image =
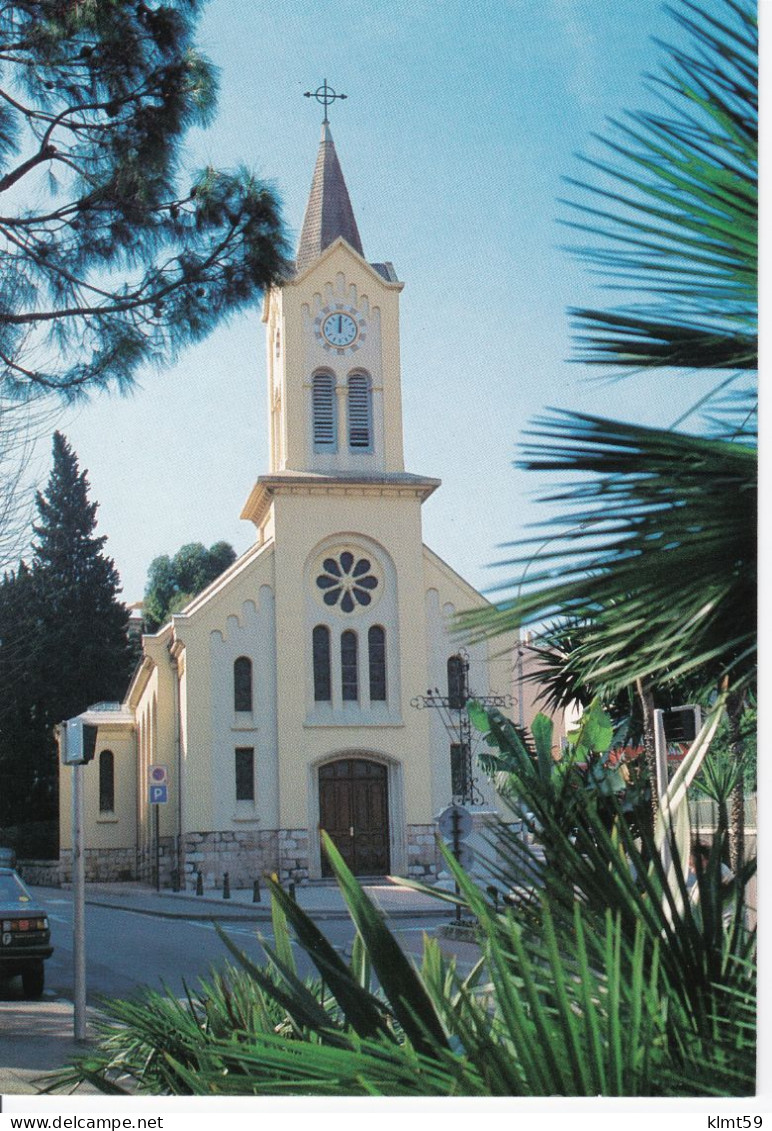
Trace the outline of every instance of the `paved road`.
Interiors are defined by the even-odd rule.
[[[103,997],[127,997],[145,986],[182,993],[184,980],[195,990],[197,979],[206,976],[212,967],[218,967],[230,958],[211,922],[188,915],[178,903],[173,909],[183,916],[171,918],[151,913],[152,899],[143,910],[88,904],[86,908],[87,955],[87,994],[89,1005],[98,1007]],[[46,990],[41,1001],[23,1001],[21,981],[0,982],[0,1093],[36,1093],[41,1085],[41,1074],[68,1064],[84,1049],[73,1041],[72,908],[71,892],[39,888],[34,893],[47,909],[51,922],[54,954],[46,964]],[[443,918],[433,915],[409,914],[389,922],[405,950],[417,956],[421,953],[424,932],[434,934]],[[228,923],[224,927],[237,945],[258,961],[262,958],[257,932],[272,943],[271,926],[264,913],[258,924],[242,906],[238,913],[249,918]],[[344,955],[349,951],[353,930],[350,919],[326,913],[320,925],[326,936]],[[447,952],[457,954],[460,970],[469,969],[477,956],[476,946],[445,940],[441,943]],[[301,975],[311,971],[309,960],[296,945],[296,955]],[[88,1093],[94,1089],[84,1084],[78,1091]]]
[[[183,993],[183,981],[194,987],[198,979],[230,958],[212,923],[187,919],[168,919],[133,911],[90,905],[86,909],[87,992],[89,1004],[98,1004],[99,997],[125,997],[145,985],[160,989],[165,985],[174,993]],[[46,995],[72,999],[72,904],[70,892],[38,888],[34,894],[46,906],[51,922],[54,954],[46,964]],[[424,933],[434,934],[438,925],[437,917],[418,916],[393,921],[390,925],[405,950],[419,957]],[[241,922],[224,924],[230,938],[253,959],[262,961],[263,956],[257,937],[258,932],[272,944],[271,923],[264,921],[259,923]],[[354,933],[349,918],[326,919],[320,926],[333,945],[346,955]],[[446,942],[444,948],[457,954],[462,968],[474,962],[476,948],[468,944]],[[0,985],[0,1000],[17,1000],[22,997],[19,980]],[[301,975],[313,970],[300,947],[295,948]]]

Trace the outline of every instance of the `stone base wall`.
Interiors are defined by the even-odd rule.
[[[436,840],[437,824],[407,825],[408,877],[430,883],[435,881],[441,869],[442,861]]]
[[[28,884],[51,887],[57,887],[61,885],[61,866],[59,860],[20,860],[17,864],[17,869],[23,880]]]
[[[281,883],[305,884],[309,879],[309,831],[298,829],[191,832],[184,837],[182,874],[177,877],[178,851],[176,837],[161,838],[159,854],[160,887],[166,890],[179,884],[180,890],[195,891],[200,871],[204,890],[222,890],[226,872],[231,889],[249,889],[266,874],[276,873]],[[156,883],[156,858],[154,849],[136,852],[135,848],[86,850],[86,880],[90,882],[138,881],[149,884]],[[433,884],[444,870],[436,838],[437,825],[433,822],[407,826],[407,877]],[[63,851],[59,862],[26,862],[24,874],[31,882],[54,886],[72,881],[71,852]],[[471,839],[476,850],[480,834],[490,834],[499,819],[489,812],[474,812]]]
[[[280,881],[285,882],[289,881],[302,884],[308,881],[309,875],[309,841],[307,829],[278,830],[278,865],[277,869]]]
[[[264,874],[279,871],[278,840],[286,831],[266,830],[193,832],[184,837],[184,866],[183,885],[185,890],[196,889],[197,873],[201,872],[204,889],[222,889],[224,874],[228,872],[230,888],[251,888],[255,880],[260,880]]]
[[[136,852],[135,848],[93,849],[86,848],[84,856],[84,868],[86,882],[119,882],[136,880],[138,878]],[[72,850],[61,850],[59,866],[59,883],[72,883]]]
[[[147,850],[137,852],[137,878],[142,882],[150,884],[156,884],[156,867],[158,867],[160,888],[167,888],[172,886],[173,872],[177,867],[177,856],[176,837],[160,837],[157,858],[154,844]]]

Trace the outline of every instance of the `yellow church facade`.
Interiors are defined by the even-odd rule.
[[[453,701],[453,681],[463,666],[465,687],[480,695],[524,695],[522,682],[515,688],[514,640],[474,644],[462,656],[452,630],[455,613],[485,604],[484,598],[422,543],[421,509],[440,481],[405,471],[403,457],[399,314],[402,286],[391,263],[369,263],[364,253],[332,138],[325,123],[293,276],[266,296],[263,313],[266,338],[270,466],[251,491],[241,515],[256,526],[255,545],[156,634],[143,637],[143,657],[122,704],[98,705],[82,717],[98,726],[96,757],[86,772],[86,876],[103,879],[151,879],[157,865],[161,884],[220,886],[227,871],[231,884],[244,887],[268,871],[299,883],[326,875],[319,831],[326,828],[356,874],[435,878],[442,866],[435,839],[436,817],[453,799],[469,803],[480,824],[497,815],[496,793],[478,770],[471,781],[468,752],[449,736],[441,711],[416,709],[428,689]],[[62,862],[66,874],[69,855],[69,769],[61,777]],[[164,803],[151,803],[152,782],[163,784]]]

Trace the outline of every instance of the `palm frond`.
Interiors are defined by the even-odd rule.
[[[561,504],[563,512],[548,525],[549,536],[520,542],[521,556],[500,564],[520,568],[522,573],[500,588],[516,589],[515,596],[459,618],[459,629],[476,640],[525,625],[586,619],[587,627],[570,663],[580,682],[616,691],[646,676],[661,683],[703,669],[711,687],[724,671],[739,679],[752,668],[756,646],[756,452],[753,446],[616,422],[577,413],[556,413],[538,422],[520,466],[530,469],[568,472],[571,478],[543,501]],[[537,541],[541,547],[536,558],[527,549]]]
[[[580,159],[594,175],[592,180],[566,179],[581,196],[563,201],[577,217],[565,225],[594,240],[570,249],[613,289],[638,293],[635,304],[604,311],[582,308],[572,310],[577,361],[627,369],[670,366],[689,369],[755,369],[757,365],[756,310],[757,262],[757,27],[753,4],[724,0],[718,15],[701,4],[683,0],[667,10],[690,36],[691,48],[661,44],[668,60],[649,85],[659,97],[663,112],[637,111],[610,123],[610,135],[597,139],[609,155],[607,160],[584,156]]]

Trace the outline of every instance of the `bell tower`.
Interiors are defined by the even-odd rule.
[[[366,259],[347,188],[328,123],[325,118],[292,277],[267,295],[263,317],[267,326],[268,412],[270,427],[270,473],[306,472],[353,477],[403,471],[399,338],[399,295],[403,287],[390,263],[371,263]]]

